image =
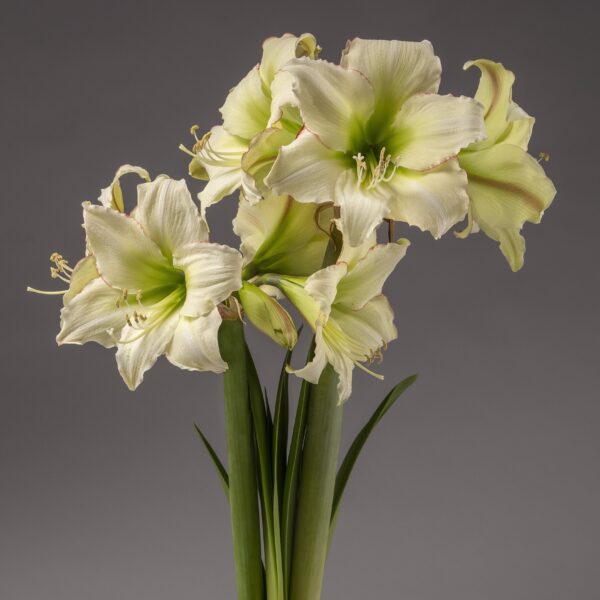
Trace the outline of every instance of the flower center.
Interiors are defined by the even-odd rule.
[[[372,189],[380,183],[390,181],[396,172],[397,166],[393,161],[391,155],[386,153],[386,149],[384,145],[378,152],[373,147],[369,147],[364,154],[361,151],[351,157],[355,161],[357,176],[357,186],[365,185],[367,189]]]
[[[138,340],[158,326],[181,307],[185,301],[186,295],[185,280],[180,283],[152,289],[144,292],[140,290],[134,293],[124,290],[121,297],[116,301],[116,308],[123,311],[126,324],[131,328],[139,331],[139,334],[118,343],[130,343]]]

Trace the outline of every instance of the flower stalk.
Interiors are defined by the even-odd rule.
[[[329,532],[340,444],[342,423],[342,406],[338,405],[337,382],[337,375],[330,365],[323,372],[317,385],[313,386],[308,405],[307,421],[299,489],[291,575],[290,600],[316,600],[320,598],[328,546]]]
[[[228,362],[229,368],[224,374],[224,401],[228,454],[229,482],[229,495],[236,579],[238,600],[260,600],[265,598],[264,579],[261,555],[261,543],[260,522],[256,476],[255,441],[249,397],[246,348],[244,336],[243,323],[238,320],[224,320],[219,331],[219,346],[224,360]]]

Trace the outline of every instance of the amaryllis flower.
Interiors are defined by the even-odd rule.
[[[241,287],[242,258],[238,251],[225,246],[208,242],[207,227],[194,204],[184,181],[176,181],[161,175],[155,181],[138,185],[138,202],[131,216],[109,206],[84,204],[84,225],[89,253],[72,271],[64,260],[56,264],[62,279],[70,282],[61,313],[61,330],[57,338],[58,343],[82,344],[93,340],[107,347],[117,346],[116,359],[120,373],[130,389],[135,389],[160,355],[165,354],[169,361],[182,369],[221,372],[228,368],[220,355],[217,336],[221,320],[219,306]],[[105,192],[106,203],[111,204]]]
[[[262,60],[230,91],[224,104],[220,109],[223,119],[223,125],[213,127],[209,133],[198,140],[193,149],[189,172],[194,177],[209,181],[199,195],[203,209],[219,201],[242,186],[249,200],[260,200],[262,178],[268,171],[281,145],[292,141],[303,125],[296,111],[279,107],[288,93],[287,86],[272,87],[275,75],[288,60],[303,56],[315,58],[320,50],[313,35],[307,33],[298,37],[291,34],[268,38],[263,44]]]
[[[293,303],[315,332],[315,357],[303,368],[289,371],[313,383],[317,383],[324,368],[329,362],[338,375],[338,395],[340,404],[348,399],[352,390],[352,372],[356,366],[377,377],[365,364],[381,357],[381,351],[398,335],[393,320],[393,311],[382,291],[383,286],[387,278],[405,254],[409,244],[407,240],[402,239],[395,243],[377,244],[373,235],[360,248],[343,252],[337,263],[318,271],[309,277],[293,277],[265,276],[264,280],[278,286],[289,300]]]
[[[462,148],[485,137],[481,106],[471,98],[437,95],[442,67],[429,42],[409,42],[355,39],[349,43],[343,54],[340,66],[321,60],[311,61],[303,58],[291,61],[283,67],[281,77],[292,78],[293,93],[305,127],[295,141],[281,148],[277,159],[265,182],[276,194],[288,194],[301,202],[332,202],[340,208],[342,229],[353,247],[362,243],[384,218],[406,222],[439,237],[465,216],[468,207],[467,180],[455,157]]]
[[[539,223],[545,211],[551,203],[557,191],[538,162],[527,151],[535,120],[512,100],[512,88],[515,78],[514,74],[498,63],[482,59],[465,63],[465,69],[475,65],[481,70],[481,78],[475,98],[484,106],[487,139],[469,146],[459,154],[459,163],[468,174],[468,193],[470,198],[469,221],[466,229],[457,236],[465,237],[480,227],[486,235],[500,243],[500,248],[513,271],[519,270],[524,264],[525,241],[520,232],[525,222]]]

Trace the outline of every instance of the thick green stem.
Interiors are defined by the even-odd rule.
[[[246,348],[242,323],[237,320],[225,320],[222,324],[219,333],[219,342],[222,358],[230,365],[224,376],[224,399],[228,452],[229,482],[229,495],[238,600],[260,600],[265,598],[263,568],[261,557],[261,541],[254,436],[248,386]]]
[[[322,373],[318,386],[313,386],[309,402],[299,487],[291,575],[291,600],[320,600],[321,591],[328,546],[329,532],[342,425],[342,408],[338,405],[337,376],[330,365]]]

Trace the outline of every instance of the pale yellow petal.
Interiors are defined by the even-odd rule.
[[[316,203],[331,202],[334,197],[334,191],[337,180],[340,174],[350,168],[354,172],[354,167],[349,164],[343,154],[331,150],[321,143],[315,135],[305,130],[289,145],[282,147],[270,173],[265,179],[265,184],[277,195],[292,195],[297,201]]]
[[[170,257],[180,247],[189,243],[207,241],[208,237],[208,228],[206,222],[201,217],[197,208],[192,199],[185,180],[174,180],[164,176],[160,176],[152,182],[138,186],[138,202],[135,214],[135,218],[149,237],[158,245],[165,256]]]
[[[468,152],[460,157],[461,166],[467,171],[469,183],[468,188],[473,219],[490,238],[500,242],[500,248],[514,272],[522,267],[524,259],[525,243],[519,232],[525,222],[538,223],[555,196],[556,189],[538,162],[519,147],[507,144],[502,144],[477,152]]]
[[[389,184],[388,192],[392,199],[389,204],[391,212],[390,217],[417,227],[423,231],[429,231],[435,238],[439,238],[457,223],[463,220],[467,213],[469,202],[467,191],[467,176],[459,166],[457,159],[452,159],[432,170],[423,172],[399,170]]]
[[[373,111],[374,103],[373,89],[367,79],[359,72],[342,68],[326,61],[304,58],[290,61],[283,69],[294,77],[293,91],[298,100],[298,105],[305,127],[319,138],[324,145],[334,150],[345,151],[351,148],[353,140]]]
[[[396,113],[405,101],[414,94],[436,93],[440,84],[441,66],[439,58],[435,56],[430,41],[412,42],[389,40],[367,40],[356,38],[348,42],[342,56],[341,65],[346,68],[360,71],[372,84],[377,100],[377,111]]]
[[[258,64],[230,91],[224,104],[220,109],[223,119],[223,127],[232,135],[249,140],[265,128],[270,116],[270,98],[265,94],[259,70]]]
[[[387,141],[386,150],[392,157],[395,163],[399,166],[415,170],[427,170],[444,162],[472,143],[485,139],[486,135],[483,119],[483,109],[479,103],[470,98],[430,94],[413,96],[406,101],[397,116],[393,128],[393,133]]]
[[[107,207],[86,203],[84,207],[84,224],[88,245],[95,258],[98,272],[112,286],[135,293],[140,290],[146,290],[178,282],[178,277],[158,246],[144,232],[138,222],[131,217]]]
[[[116,355],[116,359],[119,371],[124,381],[130,390],[135,390],[143,380],[145,372],[153,366],[160,355],[164,353],[172,338],[179,319],[178,313],[174,312],[162,319],[147,332],[141,331],[136,327],[126,325],[121,334]]]
[[[166,357],[171,363],[180,368],[193,371],[209,371],[222,374],[229,366],[223,360],[220,353],[218,341],[218,332],[222,321],[218,308],[214,308],[208,315],[196,317],[180,317],[166,352]]]
[[[185,302],[181,310],[181,315],[193,317],[205,315],[221,302],[225,300],[242,286],[241,274],[242,262],[241,254],[236,250],[227,246],[213,243],[205,243],[190,244],[179,249],[173,257],[173,263],[175,267],[182,270],[185,276],[186,290]]]
[[[345,171],[338,179],[335,190],[334,200],[336,205],[340,207],[340,218],[337,222],[348,244],[352,246],[358,246],[369,238],[382,221],[390,212],[388,199],[386,195],[382,195],[380,185],[373,189],[369,189],[364,185],[359,185],[354,171]]]

